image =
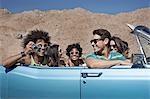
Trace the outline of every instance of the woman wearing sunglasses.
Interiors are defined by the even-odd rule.
[[[124,55],[124,57],[128,58],[129,51],[128,44],[128,43],[122,40],[118,37],[112,36],[114,37],[111,37],[110,42],[110,47],[109,45],[110,49],[110,50],[113,54],[113,52],[117,52],[123,55]]]
[[[82,48],[81,48],[79,43],[75,43],[75,44],[68,45],[67,49],[66,50],[66,54],[68,57],[67,63],[65,63],[69,66],[80,66],[84,64],[84,62],[81,57],[82,55]]]

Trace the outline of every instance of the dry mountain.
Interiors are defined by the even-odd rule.
[[[83,48],[84,54],[88,53],[92,51],[92,48],[90,44],[90,40],[92,39],[92,31],[95,29],[102,28],[106,29],[111,32],[112,35],[118,36],[129,43],[130,51],[132,53],[137,53],[139,50],[136,40],[133,34],[130,34],[131,30],[126,26],[126,22],[131,24],[136,25],[140,24],[145,26],[150,27],[150,8],[141,9],[131,12],[125,13],[121,13],[114,15],[99,13],[93,13],[84,9],[80,8],[74,8],[76,9],[64,10],[58,10],[40,11],[36,10],[32,11],[25,11],[21,13],[12,13],[6,9],[0,9],[0,60],[1,63],[2,59],[19,52],[22,50],[21,44],[22,40],[20,39],[22,34],[24,38],[24,36],[30,31],[36,29],[47,31],[51,37],[51,42],[59,44],[64,52],[68,44],[79,42]]]

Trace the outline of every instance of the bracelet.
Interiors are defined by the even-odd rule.
[[[22,57],[26,56],[25,52],[22,52],[20,53]]]

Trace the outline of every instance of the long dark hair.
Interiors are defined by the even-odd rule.
[[[56,44],[50,45],[47,51],[47,55],[50,61],[49,65],[50,63],[50,66],[55,66],[53,67],[58,66],[60,65],[60,60],[59,53],[58,48],[59,50],[59,45]]]
[[[123,54],[125,51],[129,49],[128,47],[128,43],[122,40],[118,37],[113,36],[113,37],[110,39],[114,41],[117,47],[119,53]]]

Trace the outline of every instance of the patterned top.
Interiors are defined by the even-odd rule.
[[[104,56],[100,56],[93,53],[92,53],[88,55],[87,55],[86,59],[89,58],[91,58],[99,60],[126,60],[126,58],[121,54],[117,52],[110,52],[108,58]]]

